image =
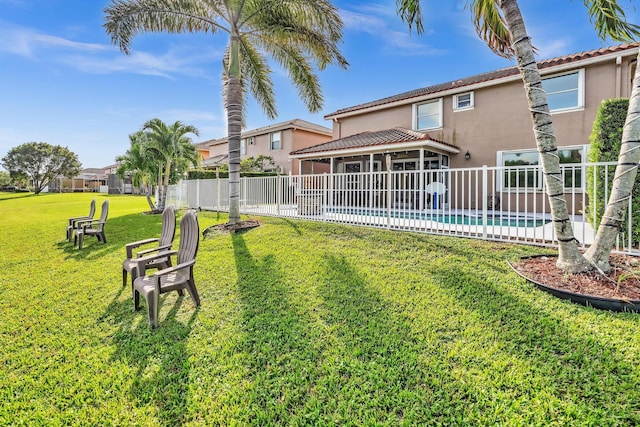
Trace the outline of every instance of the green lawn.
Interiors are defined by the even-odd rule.
[[[189,296],[163,295],[159,329],[150,331],[145,310],[134,312],[129,289],[120,285],[124,243],[159,234],[161,217],[141,215],[148,207],[143,197],[111,195],[106,246],[89,237],[82,252],[64,240],[66,218],[87,212],[91,194],[0,195],[0,425],[149,425],[279,425],[446,425],[591,425],[596,426],[640,424],[640,315],[603,312],[561,301],[538,291],[510,270],[505,261],[543,251],[538,248],[264,217],[262,226],[243,234],[214,236],[201,242],[194,274],[203,304],[195,310]],[[198,213],[201,228],[225,221],[226,217],[204,212]],[[106,196],[98,194],[98,207]]]

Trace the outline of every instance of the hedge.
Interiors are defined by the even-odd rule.
[[[208,170],[192,170],[187,173],[187,179],[191,180],[200,179],[216,179],[218,176],[223,179],[228,178],[229,172],[219,172]],[[277,174],[273,172],[241,172],[241,177],[258,177],[273,176],[277,176]]]
[[[603,101],[599,109],[593,125],[590,141],[590,147],[588,158],[588,162],[617,162],[620,150],[623,128],[627,114],[629,100],[621,98]],[[605,167],[598,167],[595,175],[592,167],[587,170],[587,192],[589,200],[585,213],[590,224],[597,230],[606,206],[605,191],[605,178],[607,183],[607,197],[610,193],[615,172],[615,167],[609,166],[606,178],[605,175]],[[633,217],[632,239],[634,243],[640,242],[640,190],[640,173],[638,175],[634,186],[635,190],[632,195]]]

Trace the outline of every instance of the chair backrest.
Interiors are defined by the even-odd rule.
[[[109,200],[105,200],[102,205],[101,208],[101,215],[99,221],[99,222],[96,227],[97,229],[101,229],[105,226],[104,225],[106,222],[108,214]]]
[[[177,262],[178,264],[195,259],[198,250],[199,242],[199,226],[195,210],[190,209],[183,216],[180,223],[180,240],[177,258]]]
[[[90,209],[89,213],[87,217],[93,219],[94,215],[95,215],[96,205],[96,199],[94,198],[90,203]]]
[[[159,240],[159,246],[164,246],[172,243],[174,239],[175,235],[176,227],[176,222],[175,209],[172,204],[164,208],[162,215],[162,229],[161,234]]]

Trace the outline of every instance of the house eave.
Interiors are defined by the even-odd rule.
[[[415,104],[420,102],[460,93],[513,82],[521,79],[520,72],[516,74],[487,81],[470,84],[419,96],[404,99],[346,112],[342,113],[325,115],[324,119],[337,121],[344,118],[392,108],[402,106]],[[637,56],[640,49],[640,47],[635,47],[623,51],[613,52],[595,57],[578,60],[562,64],[541,68],[539,73],[543,76],[581,68],[594,64],[605,62],[621,57]]]
[[[423,148],[431,148],[454,154],[459,154],[461,149],[429,139],[427,140],[416,141],[401,143],[392,143],[380,145],[361,147],[346,149],[335,150],[298,154],[292,154],[288,157],[292,159],[300,159],[298,160],[353,156],[367,154],[375,154]]]

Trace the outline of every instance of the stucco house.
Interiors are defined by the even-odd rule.
[[[280,173],[286,174],[311,173],[329,172],[327,165],[311,163],[304,165],[305,169],[301,171],[298,162],[292,163],[289,157],[289,152],[317,145],[331,140],[333,136],[332,129],[299,119],[292,120],[242,132],[240,150],[241,160],[252,157],[256,158],[260,155],[272,157]],[[204,154],[202,164],[203,168],[215,169],[228,162],[228,137],[216,139],[202,142],[196,145],[198,152],[208,148],[208,152]]]
[[[450,168],[469,168],[486,166],[538,165],[538,155],[522,81],[518,68],[514,66],[435,85],[344,108],[326,115],[333,125],[332,141],[292,151],[290,155],[293,164],[298,163],[300,170],[306,171],[314,169],[306,164],[328,164],[332,173],[383,171],[389,166],[393,171],[430,171],[422,185],[428,185],[430,181],[442,182],[446,186],[452,185],[441,172]],[[561,162],[579,163],[585,160],[592,126],[598,108],[603,100],[630,96],[639,47],[637,43],[619,45],[538,61],[552,116]],[[514,183],[500,177],[496,191],[508,190]],[[514,180],[526,180],[532,186],[540,185],[541,178],[533,176],[524,176]],[[564,186],[583,187],[582,179],[574,177]],[[416,180],[403,185],[417,186]]]

